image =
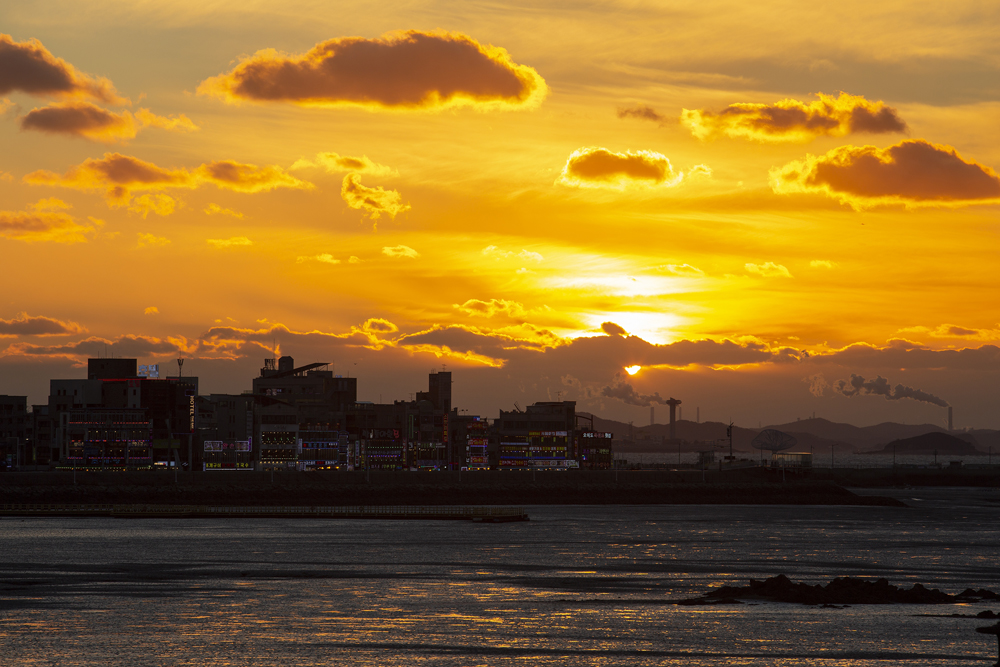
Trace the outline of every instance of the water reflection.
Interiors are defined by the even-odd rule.
[[[774,604],[678,608],[667,601],[700,594],[709,588],[782,573],[817,584],[837,576],[884,576],[897,584],[919,582],[955,593],[966,587],[1000,589],[995,559],[1000,543],[996,504],[956,505],[930,498],[928,509],[735,507],[590,507],[532,508],[532,523],[473,526],[451,523],[245,520],[241,521],[68,519],[4,521],[0,636],[15,665],[63,665],[524,665],[851,665],[986,663],[994,650],[989,638],[974,633],[977,620],[920,616],[927,608],[859,606],[837,610]],[[971,614],[990,607],[970,605],[960,611]]]

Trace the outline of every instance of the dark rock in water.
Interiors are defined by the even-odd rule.
[[[918,583],[907,589],[891,585],[886,579],[871,580],[847,577],[836,578],[825,586],[793,582],[783,574],[761,581],[751,580],[748,586],[743,587],[725,586],[711,591],[702,597],[707,600],[726,599],[753,599],[813,605],[894,604],[947,604],[995,598],[995,593],[986,590],[974,591],[970,589],[959,595],[950,595],[935,589],[929,589]]]

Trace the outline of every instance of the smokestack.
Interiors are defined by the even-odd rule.
[[[696,423],[699,423],[700,425],[700,407],[696,407]]]
[[[948,408],[948,430],[949,432],[953,431],[953,410],[950,405]]]
[[[670,412],[670,418],[669,422],[670,426],[669,432],[671,441],[676,440],[676,408],[681,402],[680,400],[672,398],[664,402],[669,406]]]
[[[651,404],[650,409],[650,426],[653,426],[655,423],[654,408]]]

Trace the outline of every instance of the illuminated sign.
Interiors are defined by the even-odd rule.
[[[568,435],[567,431],[530,431],[528,436],[557,437],[565,437]]]
[[[204,441],[204,451],[221,452],[225,451],[246,452],[251,451],[250,440],[246,441],[227,442],[221,441]]]
[[[613,433],[605,432],[585,432],[581,434],[583,438],[613,439]]]
[[[400,438],[400,431],[397,429],[376,429],[370,430],[369,439],[390,439],[395,440]]]
[[[158,364],[154,364],[150,365],[139,365],[137,375],[141,377],[154,378],[159,378],[159,368]]]

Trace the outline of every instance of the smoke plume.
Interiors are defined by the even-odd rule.
[[[665,399],[656,392],[649,395],[642,394],[636,391],[632,385],[628,382],[623,380],[620,374],[615,377],[613,384],[603,387],[601,391],[602,395],[620,400],[628,404],[645,407],[657,403],[665,404]]]
[[[900,384],[892,386],[888,380],[880,376],[868,381],[864,377],[852,373],[850,380],[838,380],[833,386],[834,390],[846,396],[851,397],[858,395],[875,395],[882,396],[889,400],[899,400],[905,398],[929,403],[943,407],[949,407],[948,402],[927,392]]]

